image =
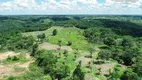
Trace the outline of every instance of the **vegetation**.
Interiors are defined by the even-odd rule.
[[[8,58],[2,62],[5,64],[8,64],[20,62],[26,62],[27,60],[23,55],[19,55],[17,56],[8,56]]]
[[[57,80],[84,80],[90,78],[96,80],[106,80],[104,79],[113,80],[137,80],[135,79],[141,80],[142,74],[142,33],[142,16],[0,16],[0,51],[18,51],[22,50],[27,51],[33,60],[30,62],[32,62],[29,66],[29,70],[21,75],[13,75],[3,78],[10,80]],[[21,55],[14,56],[9,56],[1,62],[6,65],[10,63],[14,64],[18,62],[26,62],[28,59]],[[14,71],[24,71],[24,68],[16,67]],[[43,49],[42,47],[46,47]]]
[[[57,30],[55,28],[53,31],[53,36],[57,35]]]

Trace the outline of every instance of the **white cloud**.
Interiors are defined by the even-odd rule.
[[[111,0],[105,0],[105,3],[98,3],[97,0],[62,0],[58,1],[54,0],[45,0],[40,3],[38,3],[34,0],[10,0],[12,1],[1,2],[0,5],[0,13],[3,14],[126,14],[141,14],[142,12],[142,0],[138,0],[137,2],[133,3],[115,2],[117,1]]]

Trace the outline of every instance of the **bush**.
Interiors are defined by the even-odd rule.
[[[67,46],[71,46],[72,44],[72,42],[68,41],[68,42]]]
[[[53,36],[57,35],[57,29],[54,29],[53,32]]]
[[[19,55],[15,56],[10,56],[12,57],[8,56],[8,58],[3,61],[4,64],[8,64],[20,62],[26,62],[28,60],[22,55]]]
[[[16,80],[15,77],[11,76],[7,79],[10,80]]]
[[[111,58],[112,55],[110,51],[108,50],[103,50],[99,52],[98,57],[99,59],[103,59],[108,60],[110,58]]]

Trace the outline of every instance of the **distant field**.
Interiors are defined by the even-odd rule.
[[[37,35],[40,34],[45,33],[48,39],[47,41],[50,43],[54,44],[58,44],[58,40],[59,42],[61,39],[62,42],[60,43],[64,46],[67,45],[68,41],[71,41],[72,43],[71,48],[74,49],[85,50],[89,50],[91,45],[94,45],[90,43],[82,36],[82,34],[83,30],[73,27],[64,28],[62,27],[53,27],[47,30],[43,31],[28,32],[22,34],[24,35],[29,36],[31,35],[35,37],[35,39]],[[58,32],[56,36],[52,36],[52,31],[55,29],[57,29]]]

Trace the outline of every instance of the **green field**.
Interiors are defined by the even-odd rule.
[[[32,32],[22,33],[27,36],[31,35],[35,37],[39,34],[45,33],[47,37],[47,42],[54,44],[57,44],[58,46],[58,41],[62,41],[61,44],[62,46],[66,46],[68,42],[68,41],[72,42],[71,48],[77,50],[75,49],[82,50],[86,50],[88,51],[90,49],[91,45],[94,45],[90,43],[84,38],[86,37],[83,37],[82,32],[83,34],[83,30],[81,29],[80,29],[73,27],[64,28],[62,27],[53,27],[45,31],[38,31]],[[57,34],[56,36],[52,36],[52,33],[54,29],[57,29]]]

